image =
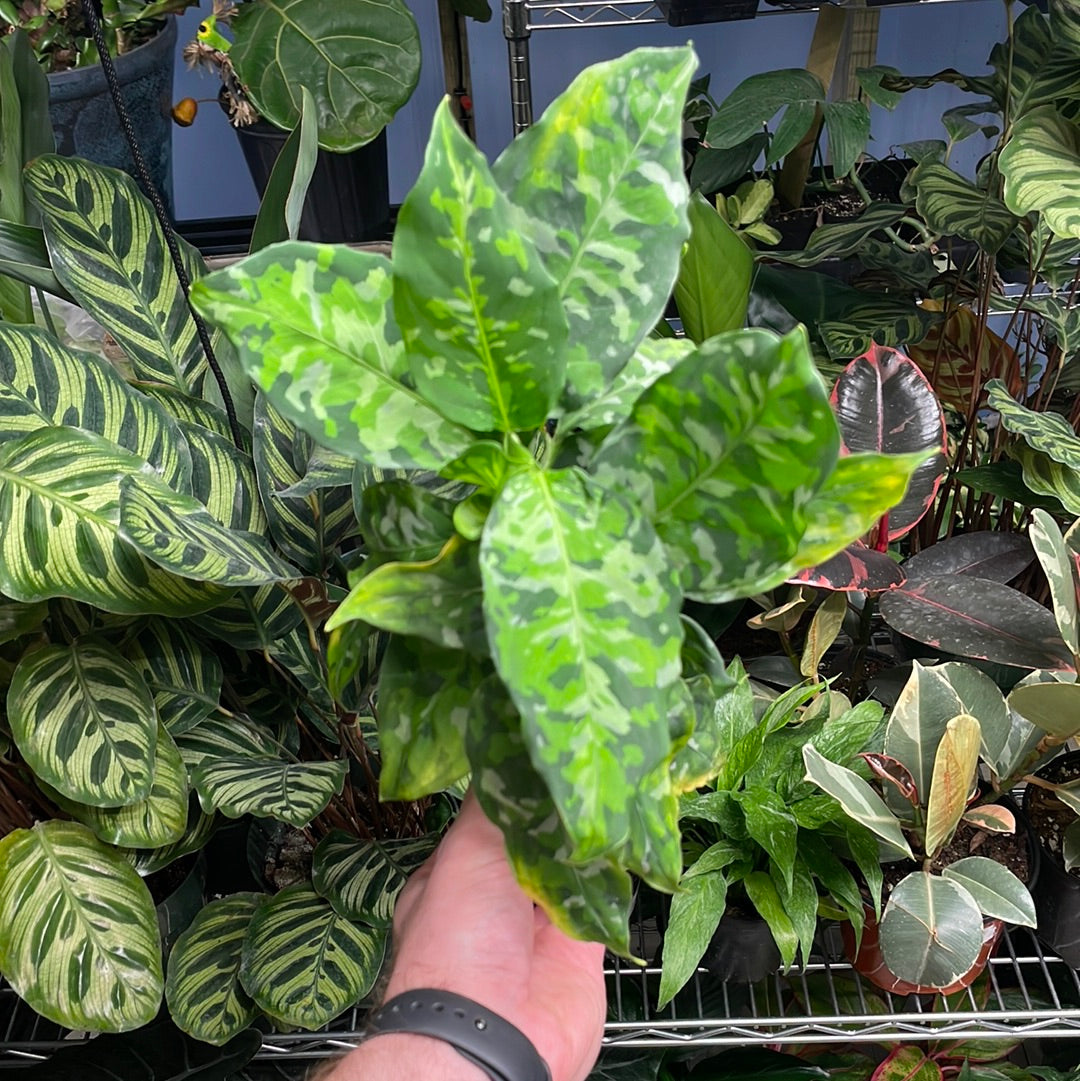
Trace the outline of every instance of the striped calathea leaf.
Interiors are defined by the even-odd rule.
[[[1080,237],[1080,126],[1062,117],[1053,106],[1042,106],[1017,120],[1011,130],[1011,138],[999,154],[999,167],[1005,179],[1004,198],[1009,210],[1020,216],[1037,210],[1053,232],[1060,237]]]
[[[197,423],[180,420],[179,424],[190,449],[192,460],[191,494],[203,504],[213,518],[227,528],[265,535],[267,528],[267,515],[260,498],[254,465],[250,453],[236,447],[231,437]]]

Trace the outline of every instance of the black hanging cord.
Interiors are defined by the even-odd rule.
[[[122,95],[114,64],[108,48],[101,22],[100,0],[81,0],[82,9],[97,49],[114,106],[142,184],[150,199],[163,232],[170,255],[191,316],[195,324],[204,353],[221,393],[234,443],[238,448],[243,449],[243,438],[234,403],[230,394],[225,377],[213,350],[208,329],[190,302],[190,280],[183,262],[176,235],[161,197],[151,177],[136,136],[132,122]]]

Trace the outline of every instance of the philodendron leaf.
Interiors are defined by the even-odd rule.
[[[318,843],[313,856],[312,884],[317,893],[327,899],[339,915],[376,927],[387,928],[391,926],[395,903],[409,876],[423,864],[435,849],[438,838],[434,836],[416,838],[363,840],[339,830],[333,830]]]
[[[999,154],[999,167],[1004,177],[1004,199],[1010,210],[1021,216],[1037,210],[1053,233],[1060,237],[1080,237],[1080,127],[1063,118],[1055,107],[1047,105],[1033,110],[1013,122],[1011,138]]]
[[[663,940],[662,969],[657,1008],[661,1010],[692,977],[713,936],[723,915],[728,887],[727,881],[721,870],[685,877],[672,900]]]
[[[869,784],[852,771],[827,759],[810,743],[803,748],[803,759],[807,770],[805,779],[814,783],[839,802],[849,816],[906,856],[912,859],[912,852],[896,818]]]
[[[932,777],[926,807],[925,838],[924,844],[926,858],[933,859],[952,836],[962,816],[975,783],[980,743],[979,722],[969,714],[962,713],[948,721],[935,755]]]
[[[275,759],[241,757],[202,761],[190,771],[191,782],[205,810],[218,810],[232,819],[250,813],[279,820],[300,829],[308,825],[327,805],[334,795],[341,792],[348,764],[342,760],[289,763]]]
[[[19,751],[36,775],[73,801],[102,807],[119,807],[145,799],[150,794],[158,732],[157,716],[149,690],[136,669],[112,646],[89,639],[78,639],[69,646],[49,645],[26,654],[18,665],[8,691],[8,720]]]
[[[984,915],[1004,920],[1010,923],[1030,927],[1037,926],[1034,903],[1026,887],[1010,870],[994,860],[978,856],[971,856],[955,862],[943,870],[943,876],[962,885],[971,895]]]
[[[545,111],[540,120],[511,142],[492,167],[495,179],[522,213],[521,227],[530,233],[560,291],[569,322],[571,350],[568,359],[564,404],[570,411],[590,401],[621,370],[650,329],[660,320],[676,277],[681,248],[688,233],[681,135],[681,116],[686,89],[697,62],[691,48],[637,49],[617,59],[588,67]]]
[[[806,506],[834,467],[839,447],[839,434],[803,332],[797,331],[782,339],[767,331],[756,329],[720,335],[650,387],[635,404],[631,417],[613,431],[594,457],[595,474],[603,484],[628,492],[650,515],[662,540],[680,566],[684,590],[696,599],[717,603],[750,594],[777,583],[776,576],[794,555],[807,524]]]
[[[1064,642],[1074,655],[1080,653],[1080,619],[1078,615],[1076,570],[1075,559],[1068,550],[1060,529],[1052,517],[1043,510],[1035,509],[1032,513],[1032,522],[1028,532],[1041,566],[1048,580],[1056,621]]]
[[[386,945],[387,932],[355,923],[336,914],[329,902],[318,896],[308,883],[299,883],[261,901],[251,919],[244,944],[240,974],[242,986],[260,1008],[277,1021],[311,1031],[322,1027],[369,992],[381,971]]]
[[[251,919],[263,895],[248,892],[232,894],[212,901],[199,911],[189,927],[178,937],[169,956],[165,993],[170,1015],[179,1028],[201,1041],[221,1046],[258,1017],[258,1009],[240,984],[239,976],[243,945]]]
[[[882,953],[888,968],[899,978],[916,984],[934,987],[947,987],[969,971],[976,962],[983,943],[983,917],[974,899],[960,883],[921,871],[910,874],[893,889],[883,914],[879,930]]]
[[[666,721],[671,687],[678,677],[682,626],[679,620],[680,595],[664,549],[647,519],[577,470],[542,471],[535,469],[512,476],[495,502],[482,537],[480,560],[488,635],[495,666],[521,714],[527,744],[575,843],[575,858],[590,859],[609,852],[627,838],[630,826],[629,805],[642,798],[638,785],[671,753]]]
[[[38,823],[32,830],[16,829],[0,840],[0,970],[17,993],[39,1013],[67,1028],[119,1033],[149,1023],[158,1012],[163,986],[160,937],[153,902],[144,882],[120,854],[102,844],[83,825],[57,820]]]
[[[1019,221],[1005,204],[991,193],[980,189],[943,164],[928,162],[918,167],[912,178],[917,190],[916,207],[932,231],[945,235],[954,235],[976,242],[982,251],[991,254],[998,252]]]
[[[550,414],[564,383],[568,329],[557,283],[546,270],[534,243],[518,224],[514,207],[493,180],[484,155],[466,136],[452,114],[448,98],[437,109],[421,175],[400,209],[393,248],[394,306],[409,355],[409,368],[419,391],[449,419],[475,431],[515,432],[540,427]]]
[[[244,368],[278,410],[321,443],[359,461],[382,468],[435,469],[466,451],[474,436],[448,420],[402,379],[407,369],[406,353],[392,311],[392,276],[389,262],[382,256],[340,247],[291,242],[273,246],[204,278],[193,287],[192,302],[209,319],[222,326],[237,348]]]

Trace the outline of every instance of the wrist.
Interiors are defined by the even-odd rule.
[[[426,1081],[491,1081],[486,1073],[462,1056],[450,1045],[438,1039],[410,1033],[385,1033],[370,1036],[365,1042],[348,1054],[328,1081],[401,1081],[414,1078]]]

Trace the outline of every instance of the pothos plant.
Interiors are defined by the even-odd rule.
[[[440,106],[419,180],[401,208],[391,259],[343,248],[291,243],[273,247],[195,283],[193,301],[235,343],[242,364],[271,403],[326,447],[372,468],[429,471],[467,487],[456,498],[437,500],[407,479],[367,490],[363,528],[391,558],[370,559],[350,573],[351,592],[330,617],[331,656],[352,657],[372,626],[391,633],[380,671],[376,706],[384,798],[412,798],[470,775],[482,807],[501,828],[519,880],[559,926],[627,954],[631,872],[663,890],[677,889],[681,871],[677,795],[706,779],[715,749],[715,690],[683,656],[683,599],[717,602],[759,591],[843,546],[901,498],[908,476],[924,456],[839,455],[839,433],[802,332],[730,331],[702,342],[650,339],[677,275],[688,220],[677,122],[695,59],[689,48],[642,50],[586,70],[491,167]]]

